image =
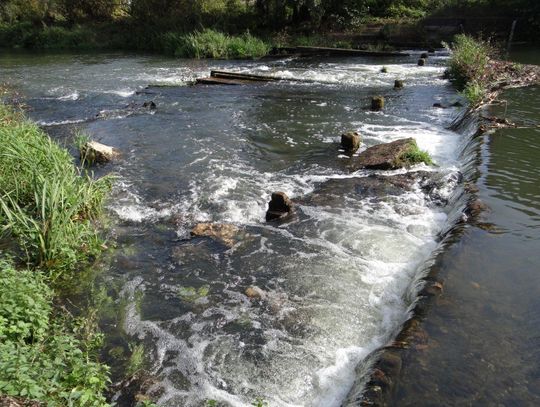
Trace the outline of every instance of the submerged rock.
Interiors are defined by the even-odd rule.
[[[379,144],[369,148],[358,155],[353,164],[353,169],[358,169],[362,168],[380,170],[388,170],[397,169],[409,166],[415,163],[410,153],[419,151],[414,138],[406,138],[383,144]]]
[[[290,214],[293,210],[293,204],[287,195],[283,192],[273,192],[268,205],[268,209],[266,213],[266,221],[270,221],[282,218]]]
[[[426,59],[424,58],[420,58],[418,61],[418,66],[425,66],[426,62]]]
[[[313,192],[296,200],[299,204],[311,206],[320,206],[343,207],[350,205],[349,199],[369,199],[375,202],[386,200],[390,196],[398,196],[413,189],[417,184],[433,203],[444,205],[446,202],[440,199],[438,195],[438,187],[445,183],[445,179],[440,177],[438,173],[425,171],[416,171],[403,174],[398,174],[390,176],[375,174],[363,177],[339,179],[332,179],[318,185]]]
[[[356,151],[359,147],[361,142],[361,137],[359,133],[354,131],[350,131],[341,135],[341,147],[348,152],[352,152]]]
[[[400,80],[396,79],[394,83],[394,88],[396,89],[400,89],[404,87],[404,84],[402,80]]]
[[[257,286],[249,286],[245,291],[245,295],[248,297],[252,299],[265,299],[266,295],[266,292]]]
[[[376,96],[371,99],[371,110],[374,111],[379,111],[383,109],[385,104],[385,100],[383,96]]]
[[[206,223],[198,223],[191,231],[191,235],[201,237],[209,237],[213,239],[217,240],[229,247],[233,247],[237,240],[240,229],[232,224]]]
[[[150,101],[148,102],[144,102],[143,104],[143,108],[150,108],[148,109],[153,110],[157,108],[157,106],[154,101]]]
[[[119,157],[120,153],[114,148],[100,143],[95,141],[89,141],[81,148],[80,155],[81,160],[84,160],[90,163],[105,163]]]
[[[425,52],[421,54],[420,58],[423,59],[428,59],[428,57],[429,57],[427,52]]]

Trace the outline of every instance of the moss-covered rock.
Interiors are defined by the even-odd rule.
[[[382,170],[391,170],[406,167],[423,162],[429,165],[433,163],[428,153],[420,150],[413,138],[406,138],[387,143],[376,145],[371,147],[359,154],[352,166],[355,170],[360,168]]]

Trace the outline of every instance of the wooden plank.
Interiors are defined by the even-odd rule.
[[[235,80],[252,81],[263,81],[261,82],[276,81],[280,79],[278,78],[268,76],[242,73],[225,71],[211,70],[211,78],[218,78]]]
[[[235,72],[225,71],[211,70],[211,78],[221,79],[225,79],[242,81],[246,83],[255,82],[265,82],[286,81],[295,82],[313,83],[318,82],[312,79],[296,78],[282,77],[270,76],[254,74],[248,74]]]
[[[253,81],[238,80],[222,78],[212,77],[208,77],[204,78],[198,78],[196,81],[197,84],[216,85],[241,85],[251,83],[253,83]]]
[[[396,51],[372,51],[351,49],[341,48],[317,47],[311,47],[304,46],[300,47],[295,47],[297,51],[303,54],[314,55],[322,55],[345,56],[409,56],[410,54],[402,52]]]

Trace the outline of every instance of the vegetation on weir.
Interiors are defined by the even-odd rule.
[[[495,99],[500,90],[509,86],[523,86],[537,83],[538,70],[530,66],[525,67],[521,65],[497,59],[498,50],[487,41],[463,34],[454,37],[452,44],[447,46],[451,51],[451,56],[448,62],[448,76],[468,102],[471,109],[477,108],[490,101]]]
[[[461,34],[454,37],[452,44],[448,48],[453,52],[448,62],[448,72],[451,79],[472,107],[478,106],[485,98],[487,93],[487,89],[493,77],[493,73],[490,67],[490,56],[494,54],[494,50],[487,41],[476,39],[465,34]]]
[[[80,406],[103,406],[107,404],[103,394],[109,382],[109,368],[98,361],[97,354],[103,338],[96,327],[96,319],[83,312],[77,316],[72,315],[64,306],[58,307],[67,285],[80,282],[83,268],[90,265],[104,247],[95,224],[111,183],[109,178],[95,180],[77,170],[69,153],[57,145],[34,124],[25,119],[22,114],[0,104],[0,244],[3,248],[0,260],[0,297],[3,303],[0,312],[0,394],[44,402],[51,406],[75,405]]]

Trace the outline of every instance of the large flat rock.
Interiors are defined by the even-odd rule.
[[[365,169],[384,170],[390,170],[402,168],[411,164],[402,158],[409,150],[417,148],[414,138],[406,138],[387,143],[375,145],[365,150],[352,160],[351,168],[355,170],[365,168]]]

